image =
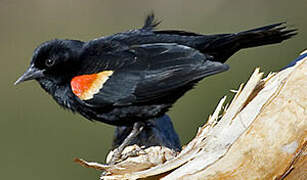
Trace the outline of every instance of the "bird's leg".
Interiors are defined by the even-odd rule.
[[[130,133],[125,139],[119,147],[114,150],[114,153],[110,162],[110,164],[114,164],[118,162],[121,158],[122,153],[125,147],[126,147],[140,134],[143,129],[145,125],[144,122],[135,122],[133,126],[132,131]]]

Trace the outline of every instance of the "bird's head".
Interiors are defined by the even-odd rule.
[[[33,54],[31,62],[29,67],[26,71],[15,83],[15,85],[25,81],[32,80],[36,80],[42,84],[44,82],[50,82],[58,85],[69,82],[72,77],[74,73],[78,68],[78,51],[82,46],[83,42],[79,41],[71,40],[56,40],[58,39],[49,41],[43,43],[36,48]]]

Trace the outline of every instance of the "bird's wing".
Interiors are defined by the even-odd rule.
[[[118,67],[108,68],[95,73],[76,77],[72,79],[71,86],[74,93],[83,102],[87,105],[95,107],[101,107],[109,105],[118,106],[122,106],[141,103],[147,103],[162,98],[166,97],[172,93],[183,90],[181,88],[186,86],[203,78],[210,75],[225,71],[229,68],[227,65],[217,62],[209,61],[210,57],[205,55],[194,49],[189,47],[176,44],[164,43],[150,44],[132,46],[124,52],[118,52],[117,56],[123,55],[116,61],[124,61],[127,63],[118,63],[114,60],[113,64],[121,64]]]

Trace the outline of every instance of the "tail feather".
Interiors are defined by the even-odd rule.
[[[264,45],[270,44],[279,43],[287,39],[288,39],[297,34],[297,29],[291,29],[287,30],[287,26],[281,26],[285,24],[286,23],[279,23],[271,25],[262,27],[250,30],[241,32],[236,35],[235,39],[239,40],[241,48],[246,48]]]
[[[261,27],[252,29],[250,30],[244,31],[240,33],[253,32],[267,30],[268,30],[279,27],[280,28],[284,29],[285,27],[286,29],[286,26],[278,27],[280,26],[284,24],[286,24],[286,22],[280,22],[282,23],[277,23]]]
[[[245,31],[237,33],[231,34],[226,34],[222,36],[218,36],[218,38],[213,39],[213,41],[208,44],[206,44],[205,48],[200,50],[207,53],[213,56],[217,61],[224,62],[233,54],[241,49],[266,45],[278,43],[288,39],[297,34],[297,29],[287,29],[287,26],[284,26],[285,22],[282,23],[278,23],[266,26]]]

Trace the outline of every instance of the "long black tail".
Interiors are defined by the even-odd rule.
[[[297,34],[297,29],[288,29],[284,24],[286,23],[278,23],[250,30],[232,34],[225,34],[208,36],[207,42],[208,42],[208,39],[213,39],[208,43],[204,44],[203,48],[201,48],[201,51],[209,54],[213,56],[216,61],[224,62],[233,54],[241,49],[271,44],[279,43],[287,39],[288,39]]]

